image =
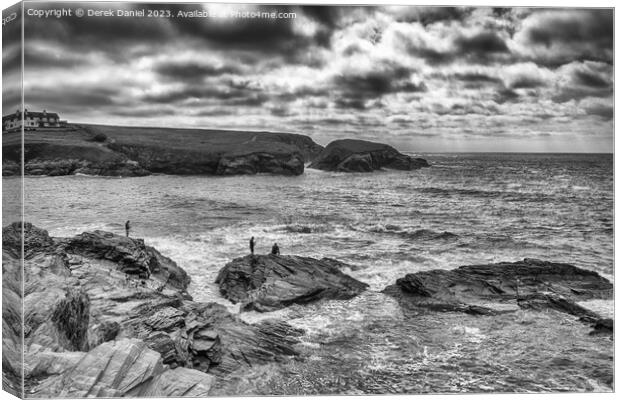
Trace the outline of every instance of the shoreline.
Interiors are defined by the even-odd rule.
[[[150,347],[160,354],[164,367],[162,371],[166,380],[170,372],[188,374],[200,379],[204,382],[212,382],[211,386],[202,388],[208,393],[212,390],[219,394],[217,387],[228,380],[219,381],[226,376],[234,377],[256,363],[267,365],[274,362],[282,367],[286,364],[289,356],[302,362],[305,353],[308,357],[314,350],[308,353],[309,349],[299,343],[306,333],[300,328],[272,318],[271,312],[265,313],[270,318],[242,318],[228,313],[223,306],[207,303],[196,303],[189,296],[183,295],[188,288],[190,276],[183,280],[181,270],[173,260],[162,255],[154,248],[145,245],[143,240],[125,237],[101,231],[80,234],[72,238],[50,238],[45,231],[27,225],[28,244],[27,251],[29,255],[26,261],[28,270],[39,271],[37,275],[27,274],[27,279],[45,279],[46,283],[35,292],[39,298],[57,299],[51,301],[37,302],[36,309],[43,316],[51,312],[49,321],[44,318],[38,322],[42,324],[40,328],[31,327],[26,335],[27,346],[30,350],[29,357],[36,363],[38,370],[46,368],[43,363],[50,358],[58,362],[63,353],[43,349],[48,346],[50,338],[55,345],[67,349],[77,345],[65,341],[62,325],[53,317],[64,298],[85,300],[70,300],[82,302],[86,307],[91,309],[90,315],[98,315],[97,320],[88,322],[76,330],[83,332],[77,350],[86,351],[83,357],[89,357],[90,352],[97,351],[104,360],[109,355],[119,351],[119,346],[131,346],[141,348],[141,352],[147,355]],[[439,291],[429,297],[426,294],[420,297],[414,293],[424,293],[425,289],[417,289],[409,294],[404,293],[412,289],[401,285],[405,292],[398,292],[393,286],[379,292],[363,290],[366,294],[360,294],[359,298],[355,293],[352,298],[346,295],[350,300],[338,300],[340,295],[336,294],[336,300],[315,302],[305,294],[307,290],[313,293],[313,289],[305,289],[307,284],[314,285],[317,276],[300,279],[297,272],[291,275],[285,270],[298,271],[298,268],[306,268],[297,263],[303,260],[294,256],[277,257],[262,255],[257,258],[263,267],[248,269],[245,273],[254,274],[260,271],[270,277],[265,282],[275,279],[272,284],[266,283],[264,290],[257,287],[253,288],[249,287],[235,292],[243,296],[235,301],[248,305],[242,297],[258,289],[259,297],[251,297],[253,302],[260,301],[262,295],[266,295],[265,299],[280,298],[283,294],[276,289],[284,283],[277,283],[280,279],[299,288],[300,304],[289,304],[289,300],[283,300],[283,306],[276,306],[279,311],[274,314],[284,317],[298,307],[298,312],[308,307],[312,310],[322,310],[330,315],[334,312],[327,305],[332,303],[338,307],[345,307],[337,313],[346,312],[348,302],[364,301],[374,301],[378,294],[391,296],[404,314],[404,320],[413,323],[420,317],[418,310],[429,310],[421,315],[434,316],[439,319],[456,317],[471,314],[478,315],[472,317],[492,320],[496,318],[505,319],[506,312],[500,307],[495,310],[475,305],[467,305],[449,292]],[[595,273],[560,264],[551,264],[536,260],[525,261],[510,268],[501,267],[508,273],[515,268],[552,268],[548,271],[555,271],[556,267],[558,280],[546,281],[544,288],[548,291],[550,281],[554,291],[564,296],[576,296],[578,285],[584,279],[583,283],[590,291],[592,287],[587,279],[595,279],[603,285],[601,295],[591,291],[578,296],[605,296],[605,290],[610,286]],[[559,313],[562,318],[570,318],[570,314],[590,318],[577,324],[584,327],[595,322],[597,317],[591,311],[580,308],[575,303],[569,302],[559,303],[544,292],[540,292],[535,281],[529,290],[525,286],[521,287],[521,295],[517,294],[517,308],[509,311],[510,318],[522,318],[513,312],[520,309],[529,310],[540,310],[549,307]],[[208,330],[198,336],[194,333],[194,340],[208,341],[196,348],[208,348],[207,353],[198,352],[192,356],[192,352],[180,353],[176,349],[172,354],[167,341],[175,337],[177,330],[194,329],[194,318],[214,318],[215,315],[219,315],[209,326]],[[235,331],[234,337],[237,343],[245,343],[249,355],[260,350],[256,355],[257,359],[244,367],[229,359],[227,346],[231,344],[221,335],[229,335]],[[228,268],[242,268],[240,271],[254,263],[253,259],[248,257],[235,259],[220,271],[220,275]],[[458,270],[439,270],[415,273],[411,276],[439,279],[446,274],[450,274]],[[239,271],[232,274],[222,275],[220,282],[220,291],[222,283],[226,281],[231,285],[236,285],[247,280],[239,278]],[[82,357],[64,361],[68,369],[59,376],[69,377],[77,372],[70,367],[79,364]],[[460,284],[473,285],[467,287],[476,288],[479,284],[475,275],[458,277]],[[6,251],[12,247],[10,227],[4,227],[3,232],[3,249]],[[572,275],[562,272],[565,267],[584,278],[575,278],[567,284],[571,291],[565,289],[564,277]],[[116,311],[110,314],[105,309],[113,310],[119,307],[129,312],[128,319],[119,318]],[[58,292],[56,288],[62,288],[67,283],[73,282],[77,278],[79,285],[69,284],[78,291]],[[273,275],[273,268],[281,268],[270,264],[273,260],[287,264],[286,269]],[[186,357],[196,357],[200,354],[209,361],[194,361],[194,365],[187,364]],[[258,356],[278,342],[283,342],[274,347],[268,360]],[[28,380],[34,390],[50,390],[50,388],[38,389],[35,376],[29,375]],[[106,286],[115,281],[117,289],[107,293],[100,291]],[[257,334],[270,342],[260,344],[251,339]],[[513,286],[500,285],[506,296],[514,296],[514,292],[506,291]],[[106,277],[95,272],[102,269],[111,271]],[[339,277],[341,266],[328,273]],[[175,281],[170,281],[171,275],[165,276],[176,269],[180,272],[174,272]],[[302,258],[314,265],[320,260]],[[144,382],[143,392],[148,394],[148,383]],[[127,281],[126,274],[137,276]],[[148,272],[148,277],[142,276],[140,271]],[[151,333],[137,333],[144,329]],[[274,292],[269,292],[269,287],[276,288]],[[102,310],[103,314],[93,312],[98,309]],[[199,310],[212,310],[205,314]],[[437,284],[433,282],[432,286],[436,291]],[[156,374],[155,379],[165,379]],[[141,347],[140,343],[146,343],[147,347]],[[250,325],[242,320],[253,321]],[[197,375],[199,371],[208,376]],[[338,318],[336,313],[329,318]],[[188,372],[183,372],[185,367],[189,367]],[[44,307],[50,307],[49,311],[44,311]],[[43,332],[53,332],[51,336]],[[185,299],[180,301],[179,294]],[[34,304],[28,300],[25,304]],[[591,340],[584,337],[579,340]],[[470,298],[471,292],[464,299]],[[26,371],[34,371],[28,367]],[[486,268],[496,268],[491,265]],[[267,304],[273,304],[270,299]],[[604,330],[608,325],[602,325]],[[116,332],[112,337],[110,332]],[[125,340],[135,340],[129,343]],[[326,279],[331,280],[330,274]],[[148,310],[146,314],[141,310]],[[140,326],[139,331],[134,330]],[[65,310],[70,313],[75,311]],[[280,356],[278,352],[284,352]],[[47,392],[47,395],[55,394]],[[78,322],[82,319],[77,317]],[[330,292],[321,291],[326,294]],[[271,341],[276,338],[276,342]],[[314,365],[311,361],[309,365]]]

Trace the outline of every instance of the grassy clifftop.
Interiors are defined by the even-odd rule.
[[[66,128],[32,131],[25,132],[25,173],[35,175],[66,175],[80,173],[99,175],[111,175],[132,176],[153,173],[226,175],[264,172],[277,174],[296,175],[302,173],[304,162],[310,161],[318,155],[323,148],[304,135],[281,133],[214,130],[114,126],[75,124]],[[3,175],[12,175],[19,172],[20,133],[3,134]]]

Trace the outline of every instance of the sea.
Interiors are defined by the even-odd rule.
[[[157,175],[132,178],[80,176],[26,177],[24,199],[25,220],[48,230],[52,236],[69,236],[97,228],[124,235],[124,221],[131,220],[132,233],[177,262],[193,279],[188,291],[196,301],[220,303],[249,323],[278,318],[305,330],[298,347],[301,355],[289,362],[255,366],[222,380],[214,390],[216,395],[282,395],[504,392],[604,392],[613,391],[613,341],[607,336],[589,336],[590,327],[571,316],[554,312],[519,311],[491,317],[429,312],[405,317],[396,300],[380,292],[407,273],[435,269],[451,269],[464,265],[522,260],[527,257],[566,263],[596,271],[613,282],[613,154],[434,153],[417,155],[426,158],[432,167],[414,171],[379,171],[372,173],[338,173],[306,169],[303,175],[290,177],[266,175],[222,177]],[[240,312],[238,306],[222,298],[214,281],[218,272],[229,260],[249,254],[248,242],[251,235],[257,239],[257,253],[268,253],[276,241],[283,254],[336,258],[354,266],[344,272],[370,285],[370,289],[352,300],[296,305],[271,313]],[[19,206],[18,178],[3,178],[3,225],[12,221]],[[613,317],[613,301],[592,300],[581,304],[605,316]]]

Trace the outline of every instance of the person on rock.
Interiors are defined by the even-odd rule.
[[[131,228],[130,223],[130,222],[128,219],[125,224],[126,236],[127,237],[129,237],[129,233]]]
[[[254,251],[255,245],[256,242],[254,237],[252,236],[249,243],[251,254],[252,255],[254,255]]]
[[[271,254],[274,255],[280,255],[280,251],[279,247],[277,243],[273,243],[275,244],[272,246]]]

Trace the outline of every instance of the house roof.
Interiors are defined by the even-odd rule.
[[[56,113],[50,113],[36,112],[28,111],[25,113],[25,117],[29,116],[30,117],[37,117],[41,118],[45,117],[49,118],[52,117],[58,119],[59,119],[59,115]],[[2,119],[3,121],[13,119],[15,118],[17,113],[14,113],[3,116]]]

